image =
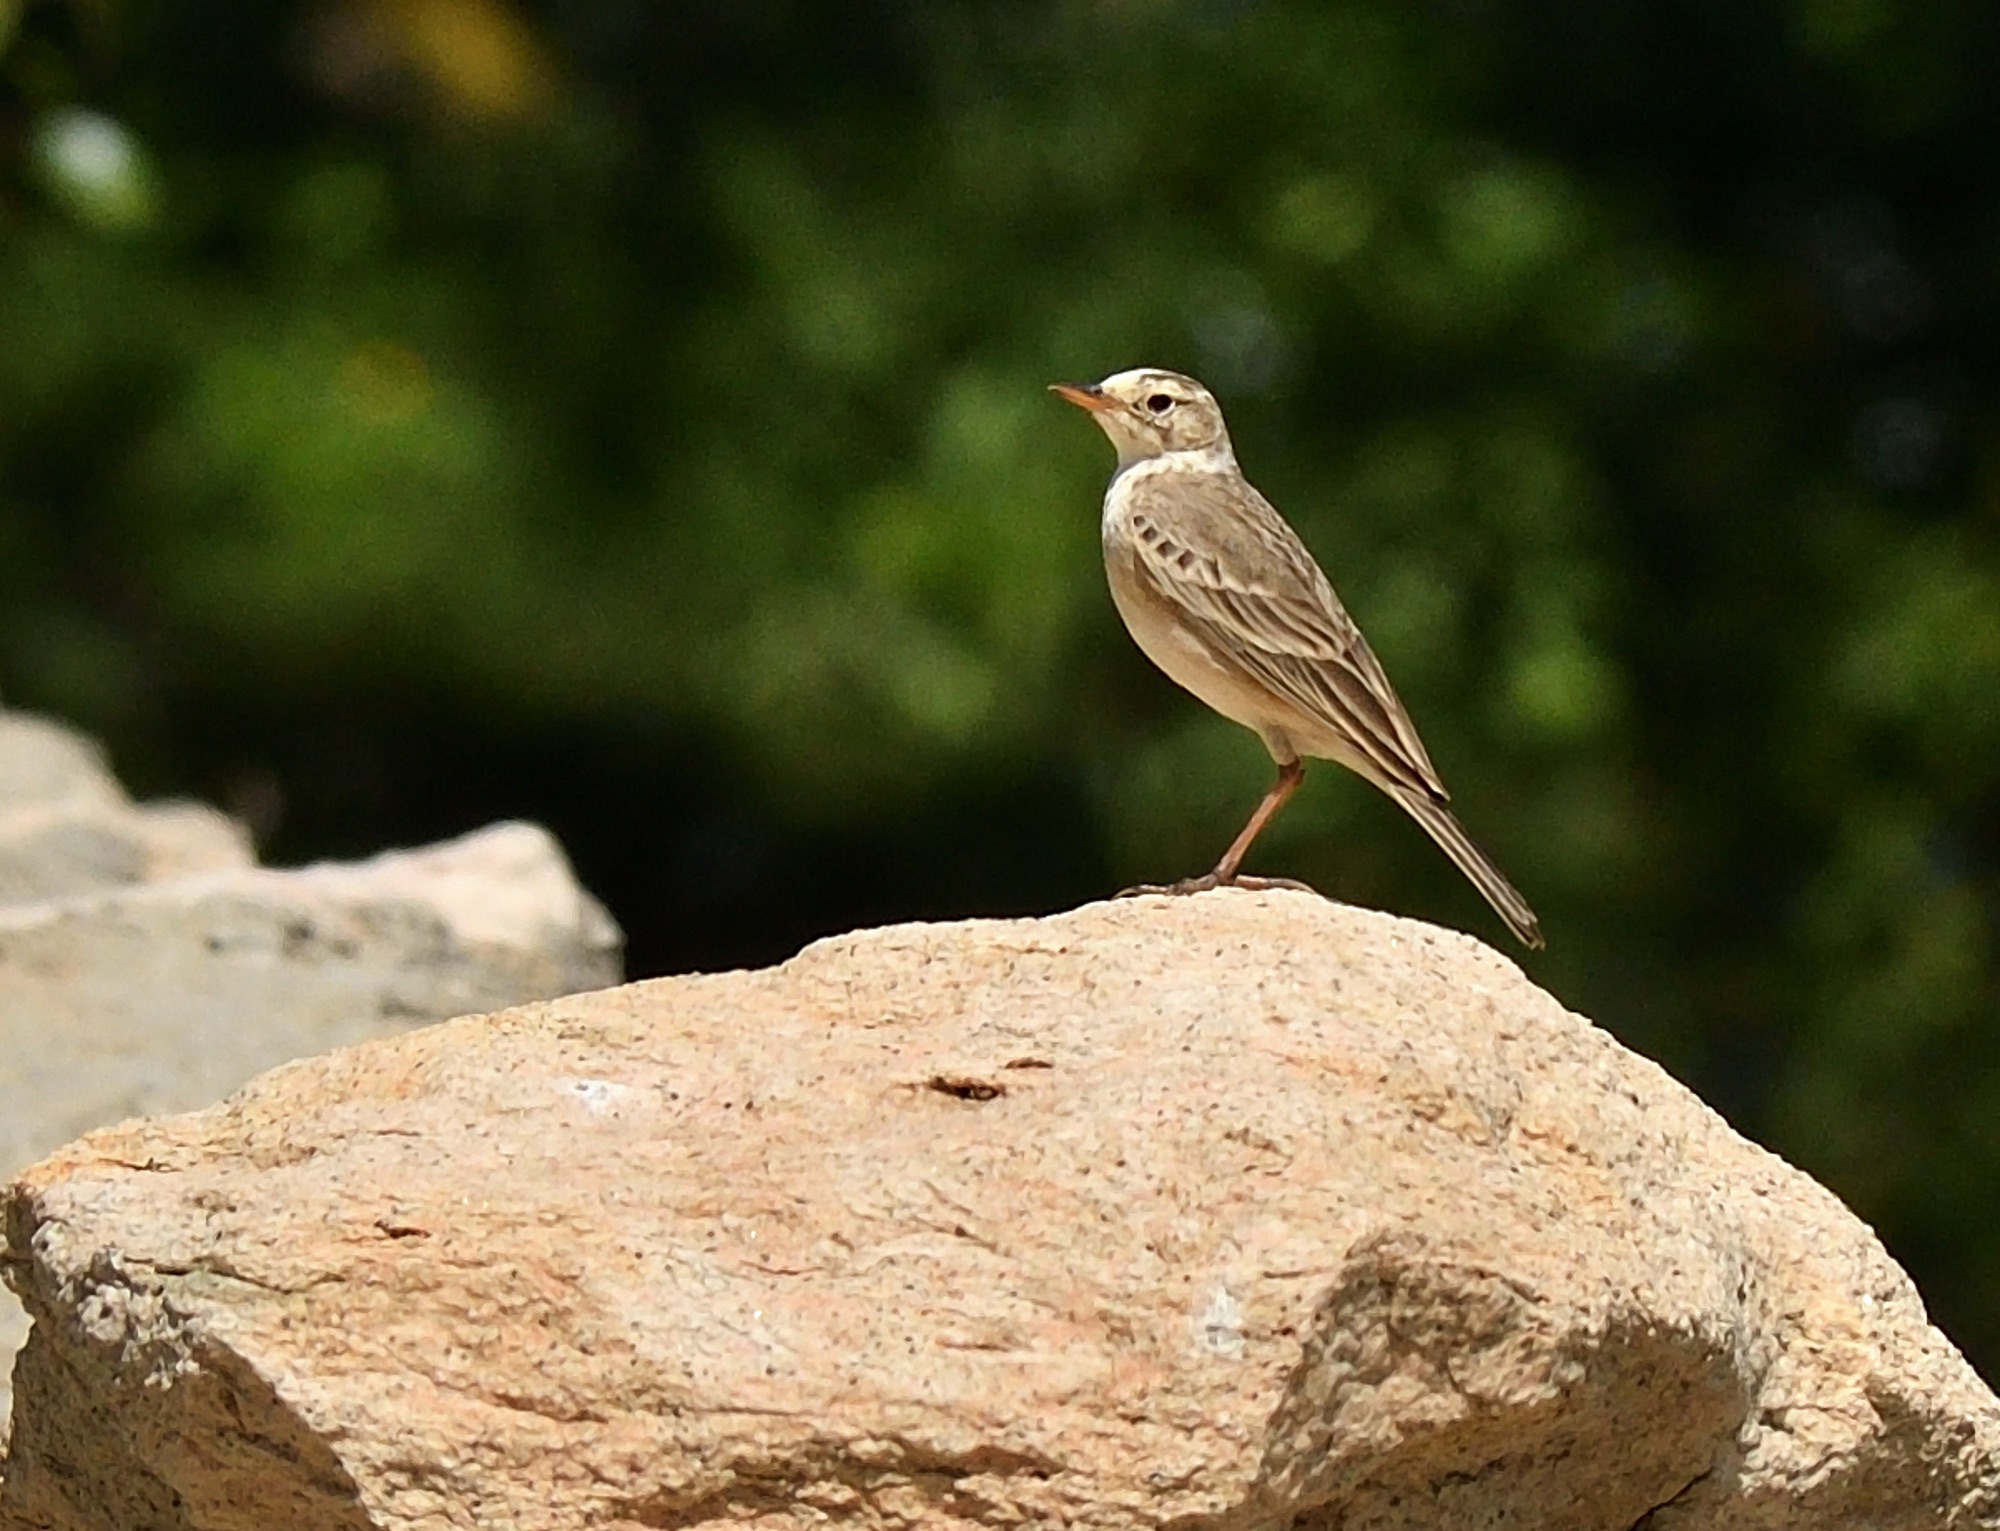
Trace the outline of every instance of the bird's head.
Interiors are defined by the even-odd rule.
[[[1050,391],[1089,411],[1117,449],[1121,468],[1145,460],[1182,452],[1215,457],[1225,464],[1234,460],[1220,407],[1204,385],[1183,374],[1161,369],[1141,368],[1113,374],[1095,385],[1053,384]]]

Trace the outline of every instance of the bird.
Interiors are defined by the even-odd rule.
[[[1277,779],[1211,872],[1170,885],[1146,885],[1128,892],[1191,894],[1223,886],[1304,888],[1293,880],[1247,877],[1239,868],[1252,843],[1302,783],[1305,757],[1337,761],[1385,792],[1432,837],[1526,947],[1544,946],[1538,919],[1522,895],[1466,832],[1448,805],[1448,793],[1382,666],[1303,541],[1241,471],[1217,400],[1192,377],[1156,367],[1115,372],[1096,384],[1052,383],[1051,392],[1089,412],[1117,450],[1117,465],[1102,502],[1102,545],[1112,600],[1136,644],[1159,669],[1218,713],[1258,734],[1279,769]]]

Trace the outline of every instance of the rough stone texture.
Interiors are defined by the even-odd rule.
[[[1047,920],[891,928],[821,943],[774,971],[658,981],[456,1022],[278,1069],[213,1110],[99,1132],[31,1171],[10,1192],[8,1270],[35,1315],[0,1523],[41,1528],[515,1528],[851,1525],[1247,1528],[1866,1528],[1876,1531],[2000,1524],[2000,1406],[1927,1320],[1911,1284],[1842,1205],[1471,939],[1293,894],[1225,893],[1094,906]]]
[[[505,823],[429,849],[288,871],[256,868],[247,836],[227,817],[196,804],[132,805],[90,742],[45,719],[0,711],[0,1172],[10,1173],[82,1132],[128,1116],[209,1105],[260,1071],[292,1058],[456,1015],[618,982],[622,974],[618,930],[575,881],[556,842],[532,825]],[[0,1295],[0,1359],[13,1354],[26,1328],[18,1305]]]

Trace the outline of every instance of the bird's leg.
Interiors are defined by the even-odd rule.
[[[1266,794],[1242,830],[1210,873],[1169,885],[1142,885],[1125,890],[1120,897],[1144,893],[1189,894],[1224,886],[1237,886],[1256,890],[1283,888],[1312,892],[1308,885],[1291,879],[1238,876],[1238,868],[1256,838],[1297,789],[1303,779],[1304,771],[1302,761],[1295,759],[1280,766],[1278,778]]]
[[[1280,767],[1278,777],[1237,837],[1208,876],[1211,886],[1229,885],[1239,883],[1238,868],[1256,838],[1302,783],[1304,772],[1302,761],[1295,759]],[[1302,886],[1298,884],[1274,884],[1267,880],[1257,879],[1258,884],[1265,886],[1279,885]]]

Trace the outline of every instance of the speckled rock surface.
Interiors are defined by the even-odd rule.
[[[344,1527],[1046,1526],[1218,1528],[1903,1528],[1993,1525],[2000,1502],[2000,1407],[1927,1320],[1910,1283],[1842,1206],[1471,939],[1296,894],[1224,892],[1178,901],[1139,898],[1042,920],[891,928],[820,943],[776,970],[653,982],[458,1021],[278,1069],[213,1110],[98,1133],[30,1171],[9,1194],[7,1270],[34,1314],[0,1519],[38,1528]]]

